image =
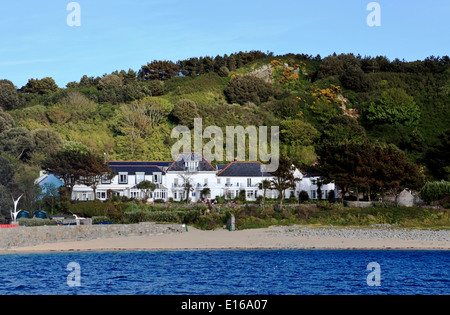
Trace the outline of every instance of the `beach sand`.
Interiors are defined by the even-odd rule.
[[[211,231],[204,231],[189,227],[187,232],[140,236],[133,236],[99,239],[82,241],[51,243],[27,247],[13,248],[3,252],[12,253],[56,252],[67,251],[109,251],[150,250],[195,250],[218,249],[385,249],[428,250],[450,250],[450,230],[435,231],[427,230],[418,230],[383,228],[347,228],[296,226],[291,227],[274,227],[236,231],[230,231],[222,229]]]

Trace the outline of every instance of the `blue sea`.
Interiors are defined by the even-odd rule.
[[[145,251],[123,252],[81,252],[38,254],[12,254],[0,255],[0,295],[189,295],[379,295],[409,295],[413,294],[430,295],[450,295],[450,251],[420,251],[296,250],[212,250],[210,251]]]

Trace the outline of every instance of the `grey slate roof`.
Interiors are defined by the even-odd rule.
[[[240,176],[249,177],[268,177],[272,176],[270,173],[262,171],[264,166],[261,162],[232,162],[218,173],[217,176],[228,177],[236,177]]]
[[[201,172],[204,171],[209,171],[214,172],[217,170],[207,161],[206,161],[202,155],[198,153],[183,153],[178,156],[178,157],[169,168],[167,171],[186,171],[185,164],[185,162],[194,161],[198,161],[198,169],[195,170]]]
[[[157,165],[151,165],[155,162],[110,162],[109,165],[111,170],[113,170],[117,175],[121,172],[125,172],[129,174],[129,175],[133,175],[137,173],[145,173],[145,175],[152,175],[155,173],[161,173],[164,175],[165,173],[161,167]]]

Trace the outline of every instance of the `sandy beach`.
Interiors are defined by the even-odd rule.
[[[51,243],[33,246],[14,248],[2,252],[5,253],[24,253],[47,252],[76,251],[114,251],[145,250],[195,250],[218,249],[366,249],[442,250],[450,250],[450,230],[423,230],[388,228],[361,228],[355,227],[349,228],[303,226],[291,226],[289,227],[271,227],[263,229],[255,229],[230,232],[223,229],[211,231],[204,231],[189,227],[187,232],[177,233],[161,233],[156,235],[128,236],[109,238],[101,238],[92,240]]]

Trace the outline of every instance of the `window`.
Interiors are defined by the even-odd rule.
[[[251,187],[251,178],[247,178],[247,187]]]
[[[101,192],[97,192],[96,194],[98,199],[106,199],[106,192],[102,191]]]
[[[101,180],[101,184],[111,184],[111,179],[109,179],[105,176],[102,176]]]
[[[128,173],[119,173],[119,184],[127,184],[128,182]]]
[[[204,187],[208,186],[208,180],[206,177],[204,180]]]
[[[198,161],[189,161],[191,162],[186,162],[185,165],[185,171],[189,171],[193,172],[194,171],[198,171],[198,167],[199,163]]]
[[[316,195],[316,190],[311,190],[311,199],[316,199],[317,198]]]
[[[136,184],[138,184],[143,181],[144,181],[145,177],[145,173],[136,173]]]
[[[231,186],[231,180],[232,179],[228,178],[226,180],[226,186]]]
[[[217,184],[221,184],[221,179],[219,178],[217,178]]]

